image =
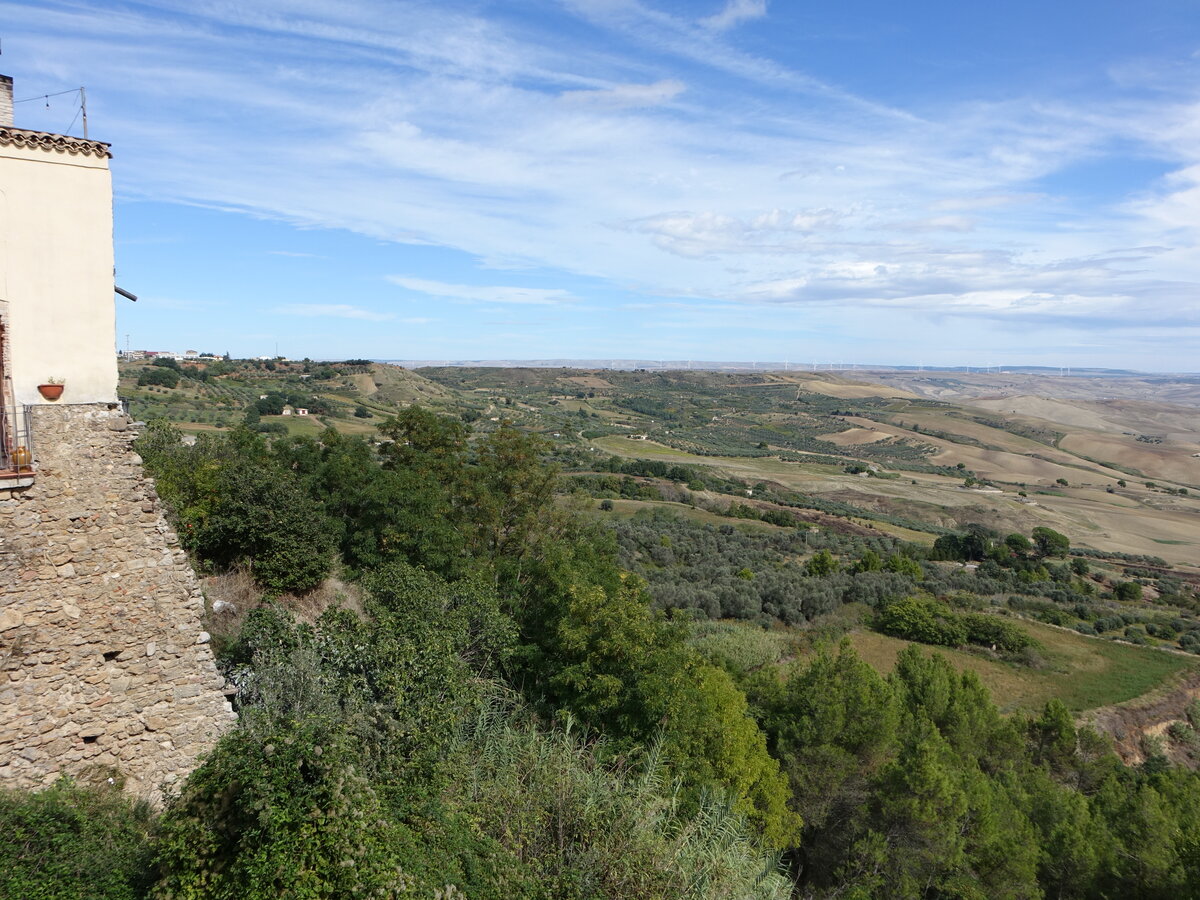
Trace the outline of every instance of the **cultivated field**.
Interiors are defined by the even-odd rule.
[[[1200,668],[1200,662],[1178,654],[1082,636],[1068,630],[1031,622],[1020,624],[1039,642],[1044,665],[1039,668],[987,658],[984,653],[938,648],[959,670],[974,672],[988,688],[998,705],[1005,711],[1033,711],[1041,708],[1047,700],[1057,697],[1073,711],[1080,712],[1121,703],[1149,692],[1180,673]],[[908,642],[870,631],[857,631],[850,635],[851,642],[862,657],[883,674],[891,671],[900,652]]]

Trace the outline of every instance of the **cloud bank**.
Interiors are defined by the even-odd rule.
[[[1200,318],[1200,59],[1113,67],[1105,89],[1081,95],[954,96],[909,106],[850,90],[804,69],[801,58],[744,49],[737,35],[771,24],[779,10],[760,0],[731,0],[707,17],[686,19],[639,0],[567,0],[559,14],[570,21],[552,32],[544,22],[458,4],[277,0],[238,5],[209,0],[150,0],[144,3],[0,3],[32,73],[48,82],[88,83],[96,127],[114,140],[119,183],[128,195],[235,210],[300,226],[347,230],[386,242],[459,251],[476,263],[463,284],[401,274],[389,280],[408,292],[450,301],[563,308],[579,296],[574,279],[609,285],[619,299],[806,309],[841,305],[1028,327],[1039,323],[1082,330],[1167,326],[1186,339]],[[280,314],[383,321],[392,315],[344,304],[278,306]],[[1141,175],[1122,184],[1087,175],[1101,164],[1126,162]],[[545,287],[555,272],[564,287]]]

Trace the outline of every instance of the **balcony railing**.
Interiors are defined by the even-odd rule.
[[[31,425],[31,414],[29,406],[23,406],[18,409],[7,410],[0,407],[0,456],[0,488],[5,487],[5,481],[16,479],[27,479],[34,474],[33,462],[34,458],[33,432]]]

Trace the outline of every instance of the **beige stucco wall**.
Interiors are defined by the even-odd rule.
[[[61,403],[99,403],[116,401],[115,312],[113,292],[112,195],[107,156],[59,147],[0,141],[0,314],[5,316],[12,387],[18,404],[44,404],[36,386],[54,377],[65,382]]]

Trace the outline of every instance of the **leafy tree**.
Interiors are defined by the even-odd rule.
[[[551,650],[556,655],[546,661],[554,705],[567,710],[618,739],[650,740],[667,709],[669,699],[686,673],[689,656],[680,627],[650,613],[636,584],[625,584],[612,596],[598,586],[572,588],[558,620]]]
[[[265,398],[259,399],[255,404],[260,416],[268,416],[281,415],[287,402],[287,396],[279,392],[273,391],[267,394]]]
[[[177,388],[180,378],[179,373],[173,369],[167,368],[150,367],[143,370],[138,377],[137,384],[141,386],[153,385],[162,386],[172,389]]]
[[[1054,530],[1044,526],[1037,526],[1032,531],[1032,537],[1040,557],[1065,557],[1070,549],[1070,542],[1068,537]]]
[[[240,460],[223,465],[217,472],[214,483],[215,498],[207,513],[192,523],[190,544],[201,557],[223,569],[243,564],[249,567],[260,584],[272,591],[304,592],[318,585],[331,570],[333,546],[322,510],[298,486],[288,472],[248,460]]]
[[[963,543],[962,536],[957,534],[944,534],[935,539],[930,558],[941,560],[963,560],[968,558]]]
[[[1117,841],[1119,853],[1109,858],[1107,870],[1099,875],[1100,886],[1113,896],[1167,896],[1186,889],[1187,873],[1177,852],[1176,819],[1169,804],[1154,785],[1146,781],[1126,782],[1111,777],[1096,794],[1093,805]],[[1152,891],[1146,890],[1151,884],[1156,888]]]
[[[994,531],[976,523],[967,524],[965,533],[961,536],[961,546],[966,558],[973,560],[982,560],[988,556],[996,541],[998,536]]]
[[[828,884],[834,881],[846,851],[859,834],[859,811],[872,779],[889,756],[898,724],[898,710],[891,687],[857,656],[848,643],[843,643],[836,656],[822,650],[808,667],[795,667],[782,687],[774,679],[757,683],[767,693],[757,699],[763,706],[763,725],[774,752],[792,783],[794,803],[805,824],[803,840],[789,852],[808,883]]]
[[[558,476],[556,470],[542,462],[541,457],[549,448],[543,439],[525,434],[511,427],[504,427],[486,436],[477,444],[475,464],[470,470],[465,506],[466,519],[472,531],[471,551],[478,558],[519,560],[538,551],[540,541],[552,532],[559,519],[551,508]]]
[[[416,406],[410,406],[377,426],[380,433],[392,442],[382,447],[387,466],[426,469],[444,483],[450,483],[453,477],[461,475],[462,464],[467,447],[467,431],[463,423],[450,417],[440,416]]]
[[[733,810],[756,825],[765,846],[776,851],[793,844],[799,835],[801,818],[787,807],[790,793],[787,777],[781,773],[779,764],[767,751],[764,734],[749,715],[746,698],[726,672],[714,666],[692,664],[689,675],[671,697],[662,736],[664,754],[690,793],[694,804],[713,784],[728,792]]]
[[[820,549],[805,564],[805,573],[811,576],[818,577],[829,575],[837,571],[839,563],[827,549]]]
[[[966,532],[939,536],[935,541],[931,556],[936,559],[959,560],[984,560],[992,551],[997,537],[996,533],[982,525],[973,523],[966,526]]]
[[[895,600],[880,610],[876,618],[877,627],[886,634],[924,643],[951,646],[958,646],[967,642],[968,631],[961,618],[937,601],[916,597],[907,597]]]
[[[1143,595],[1143,590],[1141,584],[1133,581],[1125,581],[1117,583],[1114,589],[1114,597],[1118,600],[1124,602],[1136,602],[1141,600]]]
[[[921,896],[929,891],[953,893],[952,876],[967,868],[967,834],[970,803],[961,771],[949,747],[929,720],[918,718],[913,733],[896,759],[881,774],[881,789],[873,809],[875,823],[869,833],[886,835],[890,851],[883,881],[878,886],[886,897]]]
[[[1102,820],[1095,816],[1083,794],[1061,789],[1044,772],[1032,771],[1025,775],[1029,819],[1036,829],[1039,853],[1038,880],[1048,896],[1069,897],[1084,897],[1095,893],[1099,874],[1113,865],[1116,845]]]
[[[386,449],[382,461],[367,441],[326,429],[319,442],[304,437],[275,442],[272,451],[282,467],[296,473],[309,492],[322,505],[331,523],[330,529],[348,566],[361,571],[396,560],[418,563],[445,575],[456,576],[466,570],[465,538],[458,526],[457,479],[444,469],[444,460],[409,453],[401,460]]]
[[[887,571],[907,576],[918,583],[924,579],[924,573],[918,561],[898,553],[894,553],[888,557],[884,567]]]
[[[653,742],[662,728],[663,753],[695,802],[701,791],[714,784],[729,792],[734,808],[755,823],[771,847],[785,846],[798,830],[799,820],[786,809],[787,783],[766,751],[764,737],[748,714],[745,698],[722,670],[706,665],[684,644],[681,627],[651,614],[636,584],[624,584],[611,595],[598,586],[572,589],[556,630],[552,656],[543,662],[555,705],[611,736],[619,749]]]
[[[1069,762],[1073,762],[1076,751],[1076,731],[1073,719],[1061,700],[1054,698],[1047,702],[1040,716],[1029,723],[1029,733],[1032,755],[1035,762],[1049,766],[1053,771],[1061,772]]]
[[[1004,540],[1005,546],[1014,554],[1020,557],[1027,555],[1033,551],[1033,544],[1028,538],[1021,534],[1017,533],[1010,533]]]
[[[850,570],[855,573],[879,571],[884,567],[882,561],[876,552],[872,550],[867,550],[856,562]]]
[[[997,616],[983,613],[968,613],[960,616],[960,620],[966,628],[968,642],[1012,653],[1031,647],[1037,646],[1037,642],[1025,631],[1018,626]]]

